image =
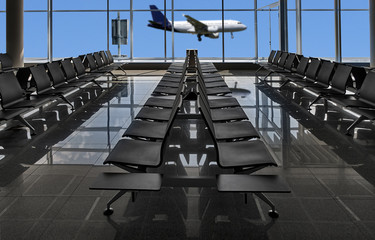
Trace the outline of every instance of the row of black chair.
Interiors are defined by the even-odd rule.
[[[360,115],[346,130],[347,135],[353,129],[362,121],[366,119],[375,120],[375,96],[372,94],[375,89],[375,73],[362,67],[353,66],[346,64],[334,62],[322,59],[306,57],[292,53],[277,51],[271,51],[267,64],[260,67],[270,72],[262,79],[258,76],[261,81],[265,83],[273,81],[266,78],[275,73],[283,78],[275,81],[281,81],[280,89],[290,83],[296,84],[298,87],[307,89],[317,95],[315,99],[309,103],[308,109],[321,99],[329,100]]]
[[[12,64],[10,59],[8,70],[0,73],[0,85],[1,105],[0,120],[8,121],[14,119],[21,121],[25,125],[30,128],[32,134],[35,134],[35,129],[21,116],[31,110],[42,106],[60,98],[67,103],[74,109],[73,104],[65,96],[84,87],[91,81],[101,88],[99,83],[95,79],[104,74],[102,73],[92,72],[85,67],[80,57],[78,57],[76,58],[70,58],[49,63],[16,69],[12,68]],[[107,62],[106,66],[112,66],[107,57]],[[106,56],[111,56],[109,51]],[[104,54],[105,51],[100,52]]]

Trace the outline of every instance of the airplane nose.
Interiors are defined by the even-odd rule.
[[[247,28],[247,26],[246,25],[242,25],[243,30],[246,30]]]

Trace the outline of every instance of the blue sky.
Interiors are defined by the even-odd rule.
[[[64,12],[64,10],[106,10],[106,0],[54,0],[53,5],[54,10],[63,11],[53,13],[53,57],[68,57],[104,49],[107,45],[107,31],[106,12]],[[334,0],[302,0],[302,8],[306,10],[302,14],[302,22],[303,26],[302,37],[303,54],[308,56],[327,57],[334,57],[334,13],[330,11],[309,11],[313,9],[333,9]],[[134,51],[134,57],[164,57],[164,31],[150,28],[146,25],[152,16],[148,10],[150,4],[154,4],[163,9],[164,0],[133,0],[134,18],[134,33],[133,37]],[[369,34],[368,11],[342,11],[342,41],[344,57],[369,57]],[[241,21],[248,27],[246,31],[234,33],[234,39],[231,39],[229,32],[224,35],[225,45],[225,57],[254,57],[254,13],[250,11],[225,11],[225,19],[233,19]],[[25,57],[47,57],[47,12],[26,12],[25,17],[24,31],[25,39]],[[218,39],[203,38],[202,42],[198,42],[196,35],[175,33],[175,57],[183,57],[187,48],[193,48],[198,49],[201,57],[222,57],[222,36]],[[277,49],[279,45],[278,34],[278,12],[263,11],[258,13],[259,56],[268,56],[271,41],[271,49]],[[186,20],[181,14],[188,14],[199,20],[221,19],[221,11],[198,11],[194,9],[221,9],[221,0],[210,1],[194,0],[187,1],[175,0],[174,4],[176,21]],[[251,9],[254,5],[253,0],[225,0],[226,9]],[[295,11],[290,11],[288,15],[289,19],[289,51],[295,51]],[[47,0],[24,0],[24,10],[47,10]],[[368,9],[368,0],[342,0],[342,9],[349,8]],[[0,52],[5,52],[5,14],[3,11],[0,15]],[[121,0],[110,0],[110,10],[128,10],[130,6],[129,1]],[[167,57],[171,57],[172,51],[171,44],[172,34],[167,32]],[[258,0],[258,8],[274,2],[274,0]],[[130,46],[126,45],[122,47],[122,53],[129,55]],[[121,12],[121,18],[129,19],[129,12]],[[0,10],[5,10],[5,0],[0,0]],[[288,1],[288,7],[293,10],[295,1]],[[111,52],[117,53],[117,46],[110,45]],[[117,18],[117,12],[110,12],[110,18]],[[171,1],[167,0],[167,8],[171,8]],[[167,18],[171,20],[171,13],[167,11]],[[269,18],[271,14],[271,37]]]

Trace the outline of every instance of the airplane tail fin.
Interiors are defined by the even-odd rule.
[[[163,15],[161,11],[151,11],[152,17],[153,18],[152,23],[157,24],[164,28],[164,23],[166,23],[167,30],[169,28],[171,28],[171,24],[169,20]],[[160,10],[154,5],[150,5],[150,9],[153,10]]]

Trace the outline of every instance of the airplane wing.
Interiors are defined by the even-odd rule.
[[[193,18],[188,15],[184,15],[185,18],[186,16],[187,21],[194,26],[196,32],[198,33],[203,32],[207,32],[208,28],[209,27],[205,24],[201,22],[200,21]]]

